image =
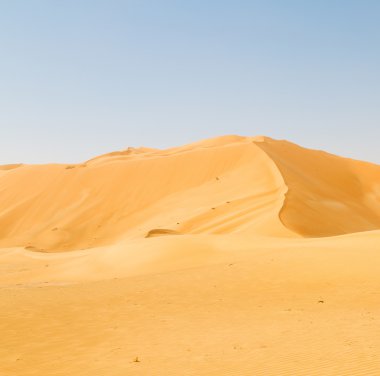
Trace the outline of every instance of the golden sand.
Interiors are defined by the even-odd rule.
[[[265,137],[226,136],[166,150],[140,148],[111,153],[77,165],[0,165],[0,376],[6,376],[83,376],[149,376],[172,375],[185,376],[380,375],[380,166],[343,158]]]

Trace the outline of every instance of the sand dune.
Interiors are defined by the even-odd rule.
[[[100,156],[76,165],[9,165],[0,167],[0,312],[1,318],[0,375],[259,375],[379,375],[380,368],[378,324],[380,307],[378,302],[380,249],[380,166],[344,158],[265,137],[225,136],[165,150],[133,148]]]
[[[374,230],[380,228],[380,167],[373,164],[342,158],[319,151],[305,149],[288,142],[269,141],[259,145],[273,161],[280,171],[288,187],[288,191],[284,207],[281,212],[281,219],[286,227],[304,236],[328,236],[356,232]]]
[[[226,234],[236,232],[289,236],[331,236],[380,228],[380,166],[341,158],[321,152],[304,149],[290,143],[263,138],[223,137],[163,151],[142,148],[107,154],[80,165],[65,165],[21,166],[10,168],[1,176],[0,221],[1,247],[25,246],[47,251],[71,250],[111,244],[124,237],[141,237],[154,228],[165,228],[184,233]]]

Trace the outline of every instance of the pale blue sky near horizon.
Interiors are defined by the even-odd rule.
[[[367,0],[302,0],[220,1],[130,0],[0,0],[0,164],[14,163],[79,162],[100,154],[130,146],[166,147],[175,146],[225,134],[262,135],[283,139],[346,156],[380,163],[380,2]]]

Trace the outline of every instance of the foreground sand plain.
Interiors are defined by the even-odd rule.
[[[304,149],[293,144],[264,137],[253,138],[228,136],[162,151],[142,148],[108,154],[79,165],[9,166],[0,167],[0,375],[301,375],[380,375],[380,229],[380,166],[337,157],[323,152]]]

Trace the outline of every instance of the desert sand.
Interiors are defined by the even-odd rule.
[[[80,164],[14,165],[0,166],[0,376],[85,376],[147,376],[176,375],[181,376],[380,375],[380,166],[303,148],[292,143],[264,137],[225,136],[165,150],[133,148],[100,156]]]

